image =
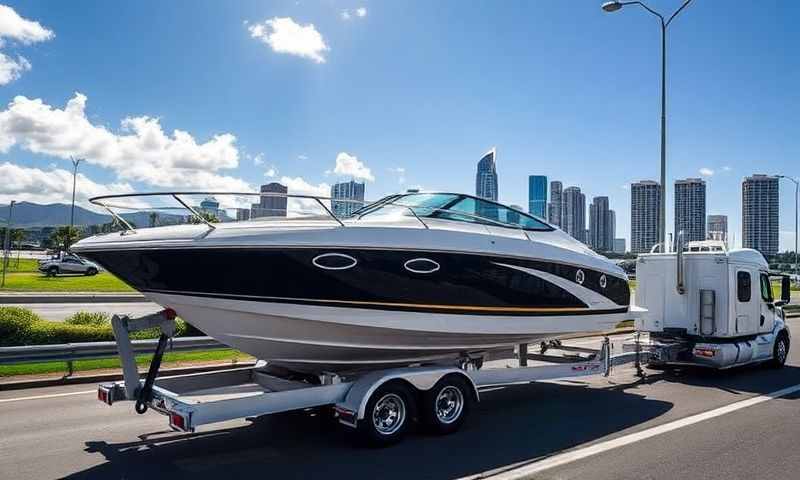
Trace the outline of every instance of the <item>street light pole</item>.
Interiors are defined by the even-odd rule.
[[[7,221],[7,225],[5,234],[4,245],[3,265],[2,276],[0,280],[0,287],[4,287],[5,283],[6,271],[8,267],[9,245],[12,220],[13,207],[17,201],[12,200],[9,205],[9,212]]]
[[[68,251],[70,246],[69,244],[72,230],[73,232],[74,225],[74,212],[75,204],[76,184],[76,180],[77,170],[78,166],[83,159],[70,157],[73,164],[73,182],[72,201],[70,217],[70,228],[67,234],[65,241],[65,251]]]
[[[798,269],[798,208],[800,208],[800,181],[795,178],[782,175],[777,175],[778,179],[779,178],[787,179],[791,181],[795,184],[795,236],[794,267],[794,271],[796,276],[798,277],[796,281],[800,282],[800,272]]]
[[[662,246],[662,251],[666,251],[666,192],[667,188],[666,181],[666,32],[669,25],[672,21],[692,0],[686,0],[666,21],[662,15],[649,7],[645,3],[638,1],[629,1],[625,2],[611,1],[602,4],[602,9],[607,12],[611,13],[619,10],[624,6],[629,5],[636,5],[640,6],[655,16],[659,18],[661,30],[661,124],[660,179],[661,188],[659,220],[659,241]]]

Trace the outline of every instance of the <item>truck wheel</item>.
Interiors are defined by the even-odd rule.
[[[97,269],[93,268],[90,268],[86,270],[85,275],[89,276],[93,276],[97,274],[98,273]]]
[[[788,357],[790,343],[788,336],[785,332],[779,333],[773,348],[773,357],[768,364],[774,368],[782,368],[784,365]]]
[[[59,270],[58,267],[52,267],[48,269],[47,274],[48,276],[53,277],[57,276],[59,274]]]
[[[467,417],[471,404],[471,389],[466,380],[459,376],[451,375],[442,379],[428,391],[424,392],[421,406],[423,419],[426,427],[430,432],[441,435],[452,433],[458,430]]]
[[[387,446],[399,442],[408,429],[413,417],[413,396],[405,385],[398,383],[389,383],[377,389],[371,396],[366,406],[364,419],[360,420],[358,424],[358,430],[363,440],[368,444],[374,446]]]

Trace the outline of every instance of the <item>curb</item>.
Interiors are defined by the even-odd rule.
[[[123,294],[90,293],[58,294],[4,293],[0,295],[0,304],[36,304],[59,303],[139,303],[149,301],[142,295],[137,293]]]
[[[34,388],[38,388],[58,386],[91,383],[116,381],[124,379],[120,371],[119,373],[112,373],[55,378],[16,381],[10,382],[0,383],[0,391],[5,391]],[[239,362],[235,364],[230,363],[192,367],[165,369],[159,371],[159,377],[164,376],[208,372],[229,369],[233,367],[242,368],[255,366],[255,362]],[[147,370],[140,372],[141,379],[146,376]]]

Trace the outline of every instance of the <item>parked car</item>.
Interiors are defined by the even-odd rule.
[[[96,264],[73,254],[67,254],[40,262],[38,269],[48,276],[55,276],[59,274],[72,274],[79,273],[90,276],[95,275],[100,271],[100,267]]]

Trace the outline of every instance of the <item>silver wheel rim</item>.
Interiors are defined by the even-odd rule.
[[[782,338],[778,343],[777,348],[777,358],[780,363],[784,363],[785,362],[786,354],[786,347],[785,342]]]
[[[464,401],[463,394],[460,389],[454,386],[447,386],[438,393],[436,400],[435,407],[437,419],[444,424],[448,424],[452,423],[458,419],[463,411]]]
[[[401,428],[405,421],[406,413],[406,408],[405,403],[399,395],[392,393],[387,393],[379,399],[376,403],[372,413],[373,426],[377,432],[383,435],[390,435],[395,433]]]

